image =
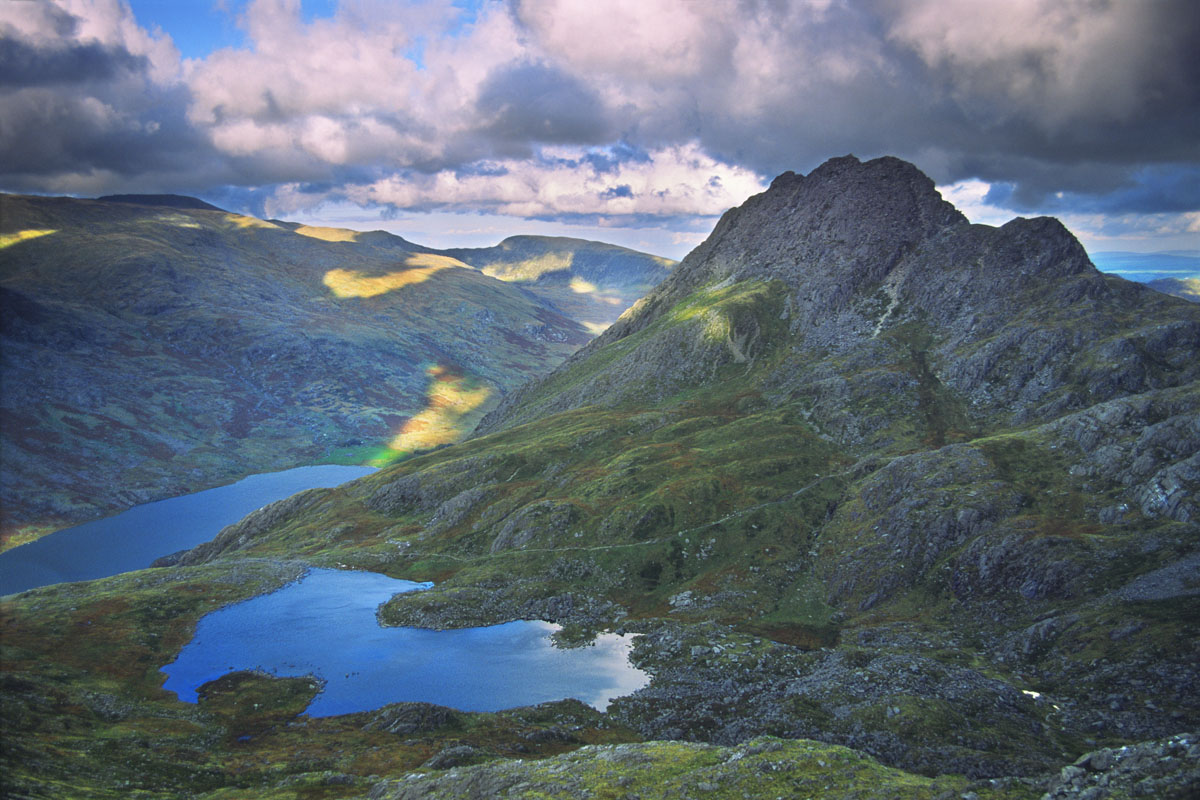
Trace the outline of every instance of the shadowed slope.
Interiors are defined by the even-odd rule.
[[[767,191],[726,214],[711,237],[611,329],[550,374],[509,396],[469,440],[412,458],[336,490],[310,492],[262,509],[186,555],[174,571],[137,577],[148,582],[192,580],[227,598],[223,577],[269,562],[341,565],[438,583],[431,591],[395,597],[378,612],[385,624],[449,628],[530,617],[559,621],[573,643],[602,628],[640,632],[632,659],[654,676],[650,686],[616,702],[596,726],[670,744],[581,749],[595,730],[557,710],[561,726],[578,725],[570,756],[532,764],[498,731],[486,746],[440,752],[413,778],[413,761],[344,758],[369,727],[351,719],[322,739],[281,723],[275,738],[249,743],[265,788],[316,777],[309,755],[320,741],[337,753],[316,764],[347,771],[355,788],[330,788],[330,796],[436,797],[530,790],[553,796],[708,794],[1027,797],[1105,782],[1185,798],[1200,782],[1186,731],[1200,727],[1200,592],[1195,584],[1200,446],[1200,307],[1095,272],[1075,240],[1054,219],[1017,220],[999,228],[969,225],[908,163],[843,158],[803,176],[783,175]],[[66,651],[38,641],[44,608],[76,625],[124,582],[114,581],[20,597],[9,605],[23,652],[36,652],[71,676],[66,691],[22,662],[13,676],[28,707],[91,684]],[[448,724],[404,728],[405,748],[445,743]],[[149,614],[170,590],[140,587],[133,607]],[[49,752],[53,736],[30,722],[23,729],[34,753]],[[45,729],[97,724],[47,709]],[[147,699],[142,671],[111,691]],[[105,622],[104,647],[132,637]],[[476,723],[457,717],[454,736],[473,737]]]
[[[121,202],[6,196],[1,198],[5,245],[0,251],[0,300],[3,304],[4,535],[36,533],[142,502],[234,480],[244,474],[322,461],[359,461],[380,453],[425,406],[431,368],[451,370],[478,381],[491,405],[509,388],[553,364],[588,339],[585,330],[527,295],[446,257],[410,251],[399,237],[364,236],[361,241],[325,241],[264,221],[158,198]]]
[[[989,775],[1036,772],[1079,745],[1084,734],[1160,736],[1200,720],[1200,709],[1177,690],[1196,678],[1191,616],[1161,616],[1120,599],[1194,549],[1200,318],[1197,307],[1095,271],[1075,239],[1054,219],[1016,220],[1000,228],[970,225],[914,167],[891,158],[864,163],[850,158],[832,161],[806,177],[787,175],[722,219],[711,237],[612,328],[551,373],[509,396],[468,442],[415,459],[266,525],[234,526],[185,564],[248,553],[295,554],[440,582],[432,592],[395,599],[381,614],[395,624],[444,626],[541,616],[590,626],[643,624],[651,632],[641,656],[660,682],[620,705],[620,718],[649,736],[732,742],[757,733],[815,737],[855,746],[907,768]],[[1180,721],[1094,701],[1112,681],[1146,672],[1140,697],[1172,705]],[[844,643],[825,655],[778,650],[776,667],[741,649],[751,633],[805,649]],[[1021,692],[1032,685],[1073,705],[1053,736],[1043,737],[1044,710]],[[681,641],[722,642],[723,655],[678,646]],[[1164,595],[1194,606],[1194,590],[1179,586]],[[857,682],[850,673],[870,667],[871,680]],[[1112,652],[1104,668],[1087,661]]]

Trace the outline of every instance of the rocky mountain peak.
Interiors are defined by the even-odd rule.
[[[850,155],[829,160],[806,176],[791,172],[780,174],[765,191],[726,213],[705,242],[691,252],[638,313],[610,335],[618,337],[646,325],[662,310],[699,287],[724,280],[781,280],[795,291],[795,307],[819,309],[822,314],[841,307],[864,290],[874,288],[921,244],[952,231],[970,228],[970,222],[938,193],[932,181],[912,164],[890,156],[864,162]]]
[[[766,190],[724,214],[708,239],[689,254],[658,287],[539,387],[530,387],[508,400],[479,427],[482,432],[549,411],[644,396],[665,397],[687,386],[702,385],[726,364],[752,364],[773,351],[780,364],[766,384],[788,396],[829,392],[829,429],[857,430],[853,421],[840,421],[844,383],[852,373],[861,377],[863,398],[918,390],[912,402],[923,401],[946,390],[963,419],[1045,420],[1089,402],[1185,379],[1154,365],[1177,357],[1200,341],[1200,323],[1188,309],[1166,308],[1160,294],[1099,273],[1075,237],[1055,218],[1015,219],[1000,227],[974,224],[940,196],[932,180],[913,165],[891,156],[864,162],[849,155],[831,160],[806,175],[783,173]],[[584,365],[592,354],[620,342],[621,368],[599,373]],[[1125,331],[1133,308],[1144,309],[1143,319],[1162,316],[1162,326]],[[893,385],[887,380],[907,371],[911,380]]]
[[[932,180],[912,164],[890,156],[863,162],[851,155],[829,160],[806,176],[786,171],[765,191],[724,215],[708,239],[693,251],[637,312],[615,326],[608,336],[617,339],[642,328],[695,289],[723,281],[779,280],[789,288],[787,311],[792,332],[808,332],[812,345],[841,350],[878,335],[881,322],[899,321],[893,312],[880,321],[873,306],[880,304],[894,312],[905,303],[946,323],[948,316],[978,311],[981,305],[1004,304],[1039,282],[1079,279],[1068,295],[1075,298],[1105,292],[1105,283],[1074,236],[1054,218],[1016,219],[999,228],[973,224],[937,191]]]
[[[686,261],[705,262],[704,272],[711,277],[749,278],[751,269],[795,284],[816,273],[853,273],[866,280],[876,279],[911,246],[947,228],[968,225],[966,218],[940,196],[930,179],[909,163],[888,156],[863,163],[852,155],[830,160],[806,176],[786,172],[775,179],[768,190],[725,214],[710,237]]]

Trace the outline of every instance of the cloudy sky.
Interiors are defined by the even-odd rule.
[[[1200,2],[1191,0],[435,0],[0,0],[0,187],[2,191],[90,196],[131,191],[194,194],[231,210],[355,228],[385,228],[430,246],[490,244],[517,231],[583,235],[679,258],[707,234],[719,213],[763,188],[782,170],[807,172],[831,156],[894,154],[917,163],[973,221],[999,223],[1017,215],[1059,215],[1092,250],[1200,250]]]

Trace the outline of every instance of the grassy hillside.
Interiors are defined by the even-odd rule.
[[[839,159],[806,176],[787,175],[736,211],[643,302],[551,374],[509,394],[470,439],[402,461],[346,486],[282,501],[245,518],[168,569],[39,590],[5,600],[4,661],[21,787],[79,786],[108,797],[128,781],[151,797],[191,785],[216,797],[710,796],[947,797],[1136,796],[1191,797],[1200,786],[1195,760],[1200,656],[1196,469],[1200,443],[1200,308],[1095,271],[1075,239],[1053,220],[1018,220],[1000,229],[969,225],[910,164]],[[191,709],[164,695],[157,667],[173,656],[204,611],[287,580],[306,565],[363,569],[436,584],[432,590],[396,596],[379,610],[382,624],[445,628],[536,618],[562,623],[564,640],[584,644],[601,629],[639,633],[632,660],[653,679],[600,715],[567,703],[486,716],[404,705],[322,721],[297,715],[312,685],[241,674],[206,686],[215,704]],[[135,776],[96,765],[144,763]],[[389,726],[404,738],[371,738]]]
[[[581,321],[592,333],[599,333],[613,323],[623,312],[657,285],[669,272],[675,262],[618,246],[563,237],[512,236],[493,247],[444,250],[446,255],[460,259],[488,275],[525,288],[570,318]]]
[[[378,463],[457,439],[509,389],[560,361],[590,336],[582,327],[521,291],[450,258],[421,251],[398,237],[279,225],[212,209],[120,202],[5,196],[0,199],[0,302],[3,308],[3,530],[6,544],[138,503],[232,481],[246,474],[317,462]]]

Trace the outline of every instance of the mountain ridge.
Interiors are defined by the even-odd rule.
[[[317,490],[265,507],[165,569],[20,595],[6,606],[26,660],[13,676],[23,708],[63,694],[54,711],[28,712],[21,739],[39,758],[61,744],[40,728],[113,731],[117,753],[169,752],[191,740],[137,719],[178,709],[155,692],[157,666],[172,658],[214,596],[232,600],[291,578],[306,565],[370,570],[436,584],[427,591],[396,596],[377,611],[381,624],[445,629],[542,618],[565,626],[559,638],[579,645],[602,629],[640,633],[630,659],[653,677],[649,685],[587,719],[565,704],[520,713],[521,739],[493,718],[406,704],[322,723],[318,732],[296,716],[305,689],[259,675],[211,684],[243,704],[263,703],[277,734],[234,742],[245,727],[216,708],[203,730],[248,771],[209,778],[221,787],[251,780],[264,798],[314,774],[310,747],[322,747],[320,767],[347,775],[343,796],[420,797],[528,785],[560,798],[628,790],[664,798],[680,787],[720,797],[763,789],[776,794],[958,796],[1013,800],[1138,784],[1165,797],[1186,798],[1200,786],[1194,731],[1200,726],[1200,589],[1194,582],[1200,514],[1200,307],[1095,271],[1075,239],[1053,219],[1018,220],[998,228],[967,224],[914,168],[896,160],[837,159],[805,176],[785,175],[723,220],[644,302],[547,376],[515,392],[463,442],[416,456],[334,490]],[[140,706],[113,727],[69,710],[99,691]],[[840,766],[861,757],[850,784],[800,783],[804,751]],[[215,761],[207,749],[202,758],[155,766],[140,786],[179,787]],[[95,677],[134,638],[153,653],[115,679]],[[53,631],[92,622],[88,654],[55,649]],[[675,760],[682,775],[656,787],[627,766]],[[404,748],[364,743],[362,732],[385,724],[404,731]],[[73,776],[99,757],[79,745],[55,775]],[[145,626],[134,633],[102,612],[117,599]],[[525,760],[547,740],[571,755]]]
[[[224,213],[228,213],[223,209],[194,197],[174,194],[115,194],[102,196],[95,198],[99,202],[122,203],[139,205],[156,206],[185,209],[217,211]]]
[[[505,391],[579,347],[592,335],[536,294],[486,276],[466,264],[383,231],[368,233],[261,221],[172,195],[96,199],[0,196],[0,297],[4,306],[4,525],[6,545],[136,504],[227,483],[249,474],[327,460],[360,461],[435,446],[458,436]]]
[[[638,300],[668,275],[674,264],[670,259],[654,258],[652,264],[645,264],[645,255],[624,247],[567,237],[520,235],[507,237],[494,247],[449,249],[443,252],[467,263],[496,278],[517,283],[533,291],[570,317],[581,320],[594,333],[601,332],[616,320],[623,311]]]
[[[806,178],[786,172],[768,190],[725,214],[712,233],[654,291],[566,364],[578,364],[603,347],[644,330],[697,288],[741,280],[750,271],[755,279],[781,281],[789,333],[801,337],[801,347],[837,354],[858,347],[873,347],[887,331],[913,322],[945,329],[949,335],[927,357],[957,362],[943,380],[977,404],[988,405],[993,412],[1009,402],[1031,421],[1077,406],[1083,398],[1050,398],[1040,412],[1021,394],[1033,376],[1016,376],[999,396],[983,379],[996,380],[996,363],[1031,337],[1029,326],[1002,332],[1007,321],[1047,298],[1030,298],[1031,287],[1056,293],[1051,302],[1066,309],[1080,307],[1081,321],[1098,302],[1111,310],[1128,303],[1165,308],[1140,286],[1100,275],[1074,237],[1056,219],[1015,219],[1000,227],[971,224],[938,195],[931,180],[910,165],[890,157],[864,163],[848,156],[828,162]],[[668,348],[655,352],[640,351],[625,358],[636,385],[668,384],[687,363],[676,363]],[[539,414],[536,384],[523,387],[481,422],[480,433]],[[548,407],[558,410],[619,395],[611,386],[586,385]],[[1183,337],[1191,347],[1200,341],[1200,329],[1193,320],[1172,322],[1173,330],[1160,335]],[[1091,375],[1088,396],[1103,395],[1106,377]],[[1045,346],[1067,350],[1075,333],[1063,333]],[[1070,368],[1060,357],[1055,382],[1062,385]],[[738,230],[744,228],[764,234],[748,244]],[[751,321],[742,317],[748,328],[729,337],[753,336]],[[953,266],[926,275],[932,263]],[[1138,380],[1127,372],[1114,382]],[[553,373],[540,382],[558,381]],[[638,370],[633,361],[651,365]]]

